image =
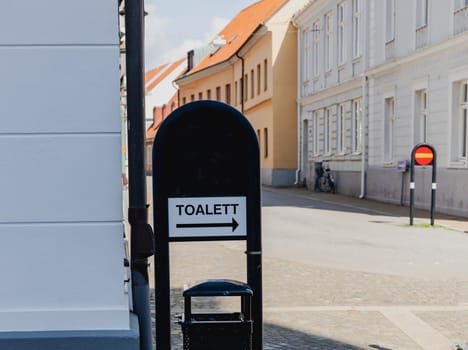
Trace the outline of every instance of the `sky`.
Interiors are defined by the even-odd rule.
[[[244,8],[258,1],[256,0],[145,0],[145,9],[148,14],[145,19],[145,69],[149,70],[158,66],[186,57],[187,51],[208,44],[216,35],[231,20]]]

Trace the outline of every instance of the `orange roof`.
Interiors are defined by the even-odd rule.
[[[287,0],[261,0],[242,10],[222,31],[218,33],[218,36],[224,38],[226,44],[213,54],[207,56],[186,75],[189,75],[225,61],[231,58],[251,36],[260,24],[264,22],[269,18],[287,2]]]
[[[145,77],[144,78],[145,82],[147,82],[149,81],[165,68],[168,64],[169,63],[167,63],[163,65],[155,68],[145,73]]]
[[[172,108],[178,108],[178,93],[176,92],[171,98],[164,106],[160,106],[154,107],[153,112],[153,122],[150,127],[146,131],[146,140],[152,142],[160,126],[164,120],[172,112]]]
[[[155,87],[170,74],[186,60],[186,58],[183,58],[173,63],[163,72],[155,79],[151,81],[155,76],[168,66],[168,64],[158,67],[146,73],[145,74],[145,84],[150,84],[146,86],[146,91],[147,93],[153,89]]]

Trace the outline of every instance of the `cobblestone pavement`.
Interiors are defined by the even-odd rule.
[[[455,350],[468,349],[468,279],[435,282],[422,279],[334,269],[299,263],[291,260],[263,255],[264,330],[264,350],[315,349],[335,349],[426,350],[451,349]],[[170,244],[171,268],[171,309],[173,314],[172,341],[174,350],[182,349],[182,338],[177,316],[183,312],[182,291],[185,285],[206,279],[225,278],[246,281],[245,242],[183,242]],[[234,310],[237,304],[229,298],[203,300],[195,306],[204,310]],[[364,207],[368,205],[375,210],[391,212],[398,217],[400,208],[395,206],[376,205],[363,200],[355,204],[351,198],[348,205]],[[465,231],[466,221],[444,216],[439,222],[461,231]],[[309,195],[309,193],[294,189],[286,190],[299,195]],[[427,331],[432,335],[424,340]],[[333,200],[341,200],[337,195]]]

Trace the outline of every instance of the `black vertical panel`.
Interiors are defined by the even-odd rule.
[[[246,197],[247,213],[247,237],[242,238],[247,240],[247,281],[254,293],[252,305],[252,317],[254,321],[253,350],[263,350],[262,285],[260,179],[259,147],[256,134],[249,122],[240,112],[226,104],[214,101],[198,101],[183,106],[172,113],[162,124],[155,139],[153,151],[153,177],[155,252],[156,339],[157,349],[170,349],[170,300],[168,202],[168,197],[204,197],[241,196]]]

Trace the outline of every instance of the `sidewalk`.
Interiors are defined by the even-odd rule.
[[[316,199],[325,202],[336,203],[344,206],[348,206],[354,208],[360,208],[376,212],[376,213],[400,218],[402,225],[409,224],[409,214],[410,210],[408,206],[403,206],[367,199],[361,199],[345,195],[311,191],[305,188],[290,187],[284,188],[265,187],[267,190],[303,196],[303,197]],[[468,218],[463,218],[445,214],[438,213],[436,206],[435,213],[435,226],[443,226],[455,230],[468,233]],[[414,216],[414,225],[430,225],[430,210],[415,209]]]

